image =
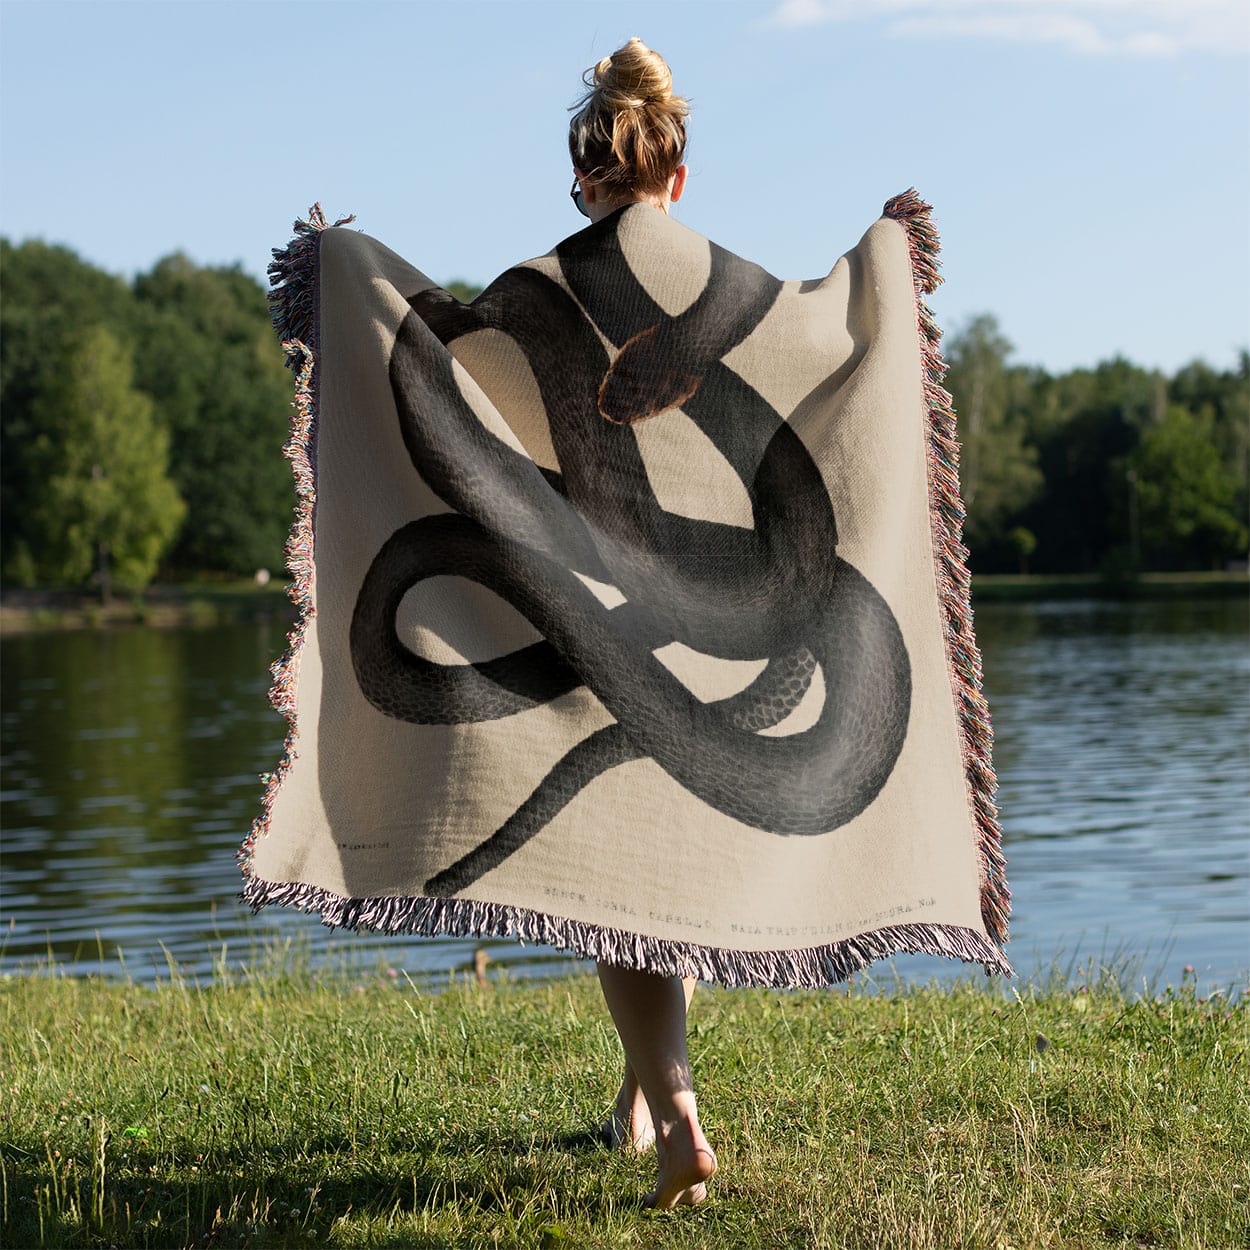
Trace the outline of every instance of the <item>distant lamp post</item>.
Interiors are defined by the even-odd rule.
[[[1130,467],[1126,471],[1125,477],[1129,484],[1129,511],[1130,551],[1133,569],[1140,569],[1140,533],[1138,509],[1138,476],[1136,470]]]

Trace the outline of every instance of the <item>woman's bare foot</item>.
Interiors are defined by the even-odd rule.
[[[638,1140],[633,1134],[645,1124],[637,1092],[641,1086],[655,1136],[659,1167],[658,1185],[645,1199],[645,1205],[666,1210],[678,1205],[697,1205],[707,1197],[706,1183],[716,1170],[716,1158],[700,1128],[686,1042],[687,1011],[696,980],[619,967],[600,961],[598,971],[606,1002],[618,1032],[627,1061],[625,1080],[615,1111],[618,1127],[628,1126],[622,1137]]]
[[[697,1205],[707,1198],[706,1183],[717,1170],[717,1160],[696,1119],[683,1119],[662,1127],[656,1138],[656,1146],[660,1169],[657,1187],[644,1200],[644,1206],[670,1210],[674,1206]]]
[[[600,1131],[601,1139],[611,1148],[629,1149],[641,1153],[651,1148],[655,1141],[655,1133],[649,1108],[636,1079],[631,1080],[628,1073],[618,1094],[612,1111]]]

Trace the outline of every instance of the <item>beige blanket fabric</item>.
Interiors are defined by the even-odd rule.
[[[313,213],[273,263],[275,321],[299,374],[291,444],[300,505],[288,552],[301,617],[275,673],[273,702],[291,719],[287,747],[240,854],[244,901],[317,910],[326,924],[397,932],[510,935],[634,967],[734,984],[825,985],[890,952],[921,951],[974,961],[1003,974],[1008,899],[999,844],[990,731],[969,604],[953,413],[939,382],[938,332],[919,297],[936,283],[936,239],[926,206],[908,191],[822,279],[782,282],[646,204],[630,205],[499,278],[465,306],[376,240]]]

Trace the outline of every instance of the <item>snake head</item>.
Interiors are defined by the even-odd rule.
[[[698,390],[703,375],[683,369],[665,349],[664,341],[654,326],[640,332],[627,341],[604,376],[598,395],[598,410],[606,420],[619,424],[632,424],[645,420],[682,405]]]

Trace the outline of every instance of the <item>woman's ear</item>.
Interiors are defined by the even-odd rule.
[[[673,202],[680,200],[686,181],[688,166],[682,163],[673,174],[670,186],[669,199]]]
[[[574,174],[578,179],[581,186],[583,202],[588,205],[595,203],[596,199],[595,188],[595,183],[576,167],[574,167]]]

